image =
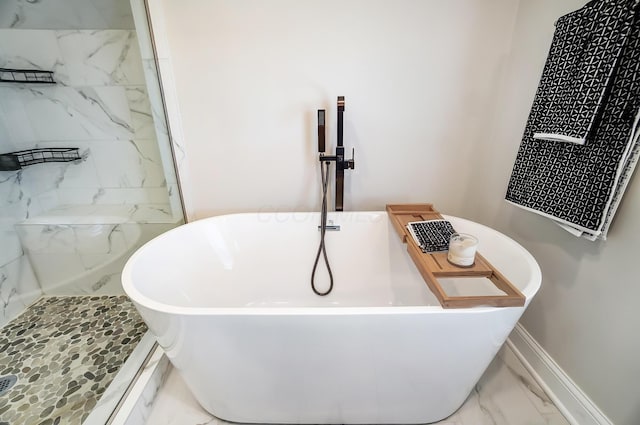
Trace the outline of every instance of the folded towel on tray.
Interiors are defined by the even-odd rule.
[[[449,221],[442,219],[408,222],[407,227],[412,236],[423,252],[440,252],[448,250],[449,242],[451,235],[456,233],[453,227]]]
[[[638,123],[640,114],[640,18],[636,10],[620,52],[610,51],[615,57],[613,68],[597,106],[592,106],[585,143],[559,143],[554,140],[543,140],[534,136],[542,128],[548,131],[543,125],[550,116],[547,112],[549,105],[545,100],[550,90],[548,86],[554,69],[563,64],[555,59],[548,60],[530,113],[508,186],[506,200],[520,207],[550,218],[574,234],[592,240],[605,239],[610,225],[625,189],[637,162],[640,151],[640,143]],[[600,0],[588,4],[585,8],[596,8],[598,13],[591,11],[589,16],[610,19],[622,4],[633,11],[633,1],[614,1]],[[574,12],[566,17],[574,17],[582,23],[586,15]],[[560,34],[556,33],[553,43],[562,43]],[[588,89],[584,97],[591,99],[588,104],[595,105]],[[570,115],[573,111],[568,107],[565,112]],[[573,123],[588,121],[581,118]],[[586,128],[574,124],[574,128]],[[602,23],[591,27],[600,28]]]

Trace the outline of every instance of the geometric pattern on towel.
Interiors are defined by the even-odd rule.
[[[622,179],[630,177],[635,162],[629,152],[637,152],[638,139],[630,140],[634,122],[640,108],[640,22],[636,16],[622,50],[610,84],[610,92],[600,111],[598,120],[585,145],[565,143],[534,139],[533,134],[541,119],[539,97],[537,93],[517,156],[507,190],[506,199],[517,205],[597,235],[607,227],[606,221],[611,219],[610,208],[618,202],[621,195],[619,188],[626,186]]]
[[[407,223],[407,227],[416,242],[424,253],[448,251],[448,249],[451,235],[455,233],[455,230],[449,221],[442,219],[429,220]]]
[[[640,157],[640,109],[636,118],[636,123],[633,137],[635,138],[630,145],[629,154],[625,161],[625,165],[621,176],[614,193],[611,204],[606,213],[602,229],[603,238],[605,239],[610,225],[624,193]]]
[[[632,24],[634,15],[633,10],[625,1],[617,0],[608,5],[603,2],[591,2],[581,9],[561,17],[557,21],[553,40],[539,87],[537,107],[540,120],[535,131],[548,136],[554,135],[572,139],[578,143],[584,143],[596,119],[611,81],[612,74]]]

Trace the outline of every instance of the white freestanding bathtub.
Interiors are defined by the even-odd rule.
[[[123,271],[123,286],[176,369],[180,372],[199,403],[216,417],[235,422],[252,423],[387,424],[429,423],[448,417],[460,407],[509,334],[541,284],[541,272],[533,257],[516,242],[489,228],[460,218],[448,217],[457,231],[476,235],[480,241],[479,251],[526,295],[525,307],[443,309],[425,284],[384,212],[345,212],[328,214],[334,225],[341,225],[341,231],[327,232],[326,243],[335,281],[333,292],[324,298],[311,292],[310,276],[319,240],[319,213],[236,214],[205,219],[176,228],[147,243],[130,258]],[[452,279],[447,285],[450,291],[462,292],[469,281]],[[321,262],[317,278],[320,290],[327,286],[327,270]]]

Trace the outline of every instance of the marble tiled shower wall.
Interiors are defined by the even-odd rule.
[[[0,68],[36,68],[53,71],[57,85],[0,85],[0,137],[2,149],[17,150],[39,147],[78,147],[83,157],[82,162],[32,166],[12,174],[3,171],[0,192],[9,196],[9,201],[15,203],[26,190],[35,213],[63,204],[120,203],[168,203],[167,186],[153,119],[137,37],[134,30],[41,30],[1,29],[0,34]]]
[[[153,119],[162,113],[162,104],[150,53],[141,54],[136,33],[134,29],[100,30],[46,30],[6,28],[0,30],[0,67],[51,70],[58,85],[29,85],[0,83],[0,153],[34,148],[59,147],[78,147],[83,159],[72,163],[52,163],[29,166],[17,171],[0,171],[0,326],[12,318],[41,293],[14,229],[14,224],[62,205],[137,204],[171,204],[175,210],[179,203],[164,119]]]

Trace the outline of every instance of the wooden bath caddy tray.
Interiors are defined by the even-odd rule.
[[[513,284],[481,255],[477,253],[474,265],[470,267],[458,267],[448,262],[446,252],[424,253],[409,232],[406,226],[410,222],[444,218],[429,204],[401,204],[399,205],[387,205],[386,209],[393,225],[403,242],[407,244],[407,251],[430,289],[438,299],[443,308],[464,308],[478,306],[493,306],[498,307],[523,306],[525,302],[525,297]],[[446,294],[437,278],[459,278],[461,277],[484,277],[493,283],[505,295],[451,296]]]

